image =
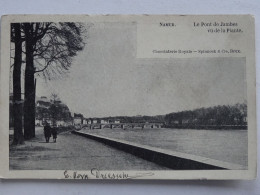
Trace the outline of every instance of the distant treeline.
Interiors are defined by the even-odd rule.
[[[162,123],[163,127],[174,128],[180,128],[203,129],[247,129],[247,106],[244,102],[243,104],[227,105],[217,106],[205,108],[201,108],[193,110],[182,111],[180,112],[175,112],[164,115],[150,116],[121,116],[101,118],[96,118],[98,122],[102,119],[112,120],[118,120],[122,123]]]
[[[166,127],[181,128],[210,129],[230,129],[228,128],[237,129],[247,129],[247,106],[244,102],[243,104],[217,106],[206,108],[201,108],[193,110],[178,112],[167,114],[165,116],[165,123]]]

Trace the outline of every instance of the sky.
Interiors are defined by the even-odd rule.
[[[82,113],[86,117],[130,116],[141,115],[157,115],[186,110],[191,110],[197,108],[231,104],[242,103],[246,101],[246,97],[245,58],[195,58],[179,59],[175,58],[165,59],[138,59],[135,57],[136,49],[136,27],[134,23],[94,23],[88,30],[88,36],[86,47],[74,59],[69,73],[65,76],[49,81],[37,78],[37,86],[36,95],[50,97],[51,92],[59,95],[60,99],[70,108],[71,112]]]

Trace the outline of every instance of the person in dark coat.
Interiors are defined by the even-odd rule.
[[[48,143],[51,136],[51,128],[49,124],[47,122],[44,128],[44,134],[46,141],[46,143]]]
[[[53,141],[56,142],[57,136],[57,127],[53,127],[52,129]]]

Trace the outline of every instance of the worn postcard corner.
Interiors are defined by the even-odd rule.
[[[1,117],[0,144],[1,155],[0,170],[1,178],[20,179],[145,179],[153,180],[164,179],[195,179],[202,180],[252,179],[256,177],[257,148],[256,131],[255,42],[254,16],[250,15],[105,15],[90,16],[86,15],[9,15],[1,17],[0,119]]]

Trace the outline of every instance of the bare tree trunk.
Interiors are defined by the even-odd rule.
[[[35,68],[34,70],[33,55],[33,37],[32,33],[33,29],[32,28],[32,24],[28,23],[24,23],[24,28],[26,43],[26,58],[25,79],[25,91],[24,112],[24,138],[28,140],[34,137],[35,137],[35,89],[34,76]]]
[[[21,90],[21,75],[22,55],[22,46],[21,31],[21,27],[19,23],[14,23],[16,24],[12,24],[14,28],[15,32],[15,55],[14,59],[13,80],[13,104],[14,124],[14,135],[13,144],[15,145],[24,143],[24,140],[22,128],[22,111]]]

